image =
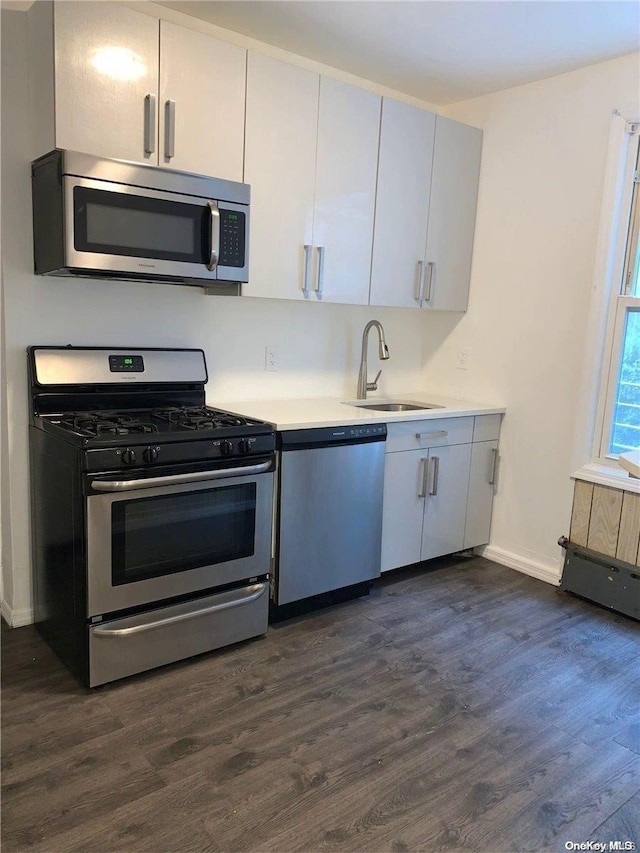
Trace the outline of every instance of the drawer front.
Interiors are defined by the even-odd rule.
[[[474,419],[473,442],[498,440],[499,436],[502,416],[498,414],[476,416]]]
[[[268,621],[268,584],[263,582],[137,615],[95,625],[89,628],[90,688],[95,686],[206,652],[266,633]]]
[[[469,443],[473,440],[474,417],[469,417],[434,419],[422,421],[414,421],[398,423],[387,423],[387,430],[386,453],[392,452]]]

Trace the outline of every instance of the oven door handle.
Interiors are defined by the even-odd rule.
[[[269,461],[253,465],[225,469],[164,476],[160,477],[113,481],[107,480],[94,480],[90,483],[92,489],[99,492],[122,492],[140,489],[174,485],[249,475],[255,475],[267,472],[272,466],[271,459]]]
[[[184,613],[123,628],[92,627],[92,635],[108,638],[119,638],[142,633],[172,624],[189,620],[231,608],[248,604],[255,601],[265,594],[268,584],[263,582],[249,587],[239,595],[229,600]]]

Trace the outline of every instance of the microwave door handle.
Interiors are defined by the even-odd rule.
[[[220,214],[217,202],[209,200],[208,206],[210,217],[210,252],[209,261],[207,264],[207,269],[212,272],[217,266],[219,258],[220,240]]]

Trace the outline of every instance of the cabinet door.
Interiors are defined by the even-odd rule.
[[[319,76],[304,69],[249,52],[248,63],[244,180],[252,186],[250,258],[250,282],[243,286],[243,295],[293,299],[305,299],[305,267],[311,279],[311,246],[312,242],[319,82]]]
[[[490,531],[495,484],[498,446],[498,441],[474,442],[472,449],[467,506],[467,515],[464,540],[464,549],[489,543]]]
[[[421,559],[425,560],[462,550],[464,543],[465,522],[472,444],[464,444],[430,449],[423,525]]]
[[[425,262],[425,306],[438,310],[463,311],[467,308],[474,233],[482,140],[482,131],[438,115],[436,120],[433,165]]]
[[[243,181],[246,51],[242,48],[162,20],[160,32],[160,74],[159,135],[160,165],[234,181]]]
[[[154,154],[145,150],[145,95],[158,96],[158,19],[112,3],[63,2],[55,4],[55,94],[56,146],[103,156],[157,164],[157,135],[155,126],[149,129],[154,144]]]
[[[374,305],[416,307],[420,306],[420,289],[423,284],[423,267],[428,216],[434,139],[435,115],[392,99],[383,98],[377,193],[371,277],[370,303]]]
[[[373,93],[322,76],[320,85],[313,241],[316,255],[312,290],[315,297],[328,302],[368,304],[369,294],[381,98]]]
[[[423,470],[428,458],[428,451],[414,450],[386,454],[385,459],[381,571],[383,572],[420,561],[424,505],[424,498],[420,496],[423,478]]]

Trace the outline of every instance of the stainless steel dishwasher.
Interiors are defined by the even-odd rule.
[[[367,593],[372,579],[380,575],[383,488],[384,484],[384,444],[387,432],[385,424],[285,431],[278,434],[279,460],[279,505],[276,529],[276,556],[272,586],[272,621],[337,601]]]

